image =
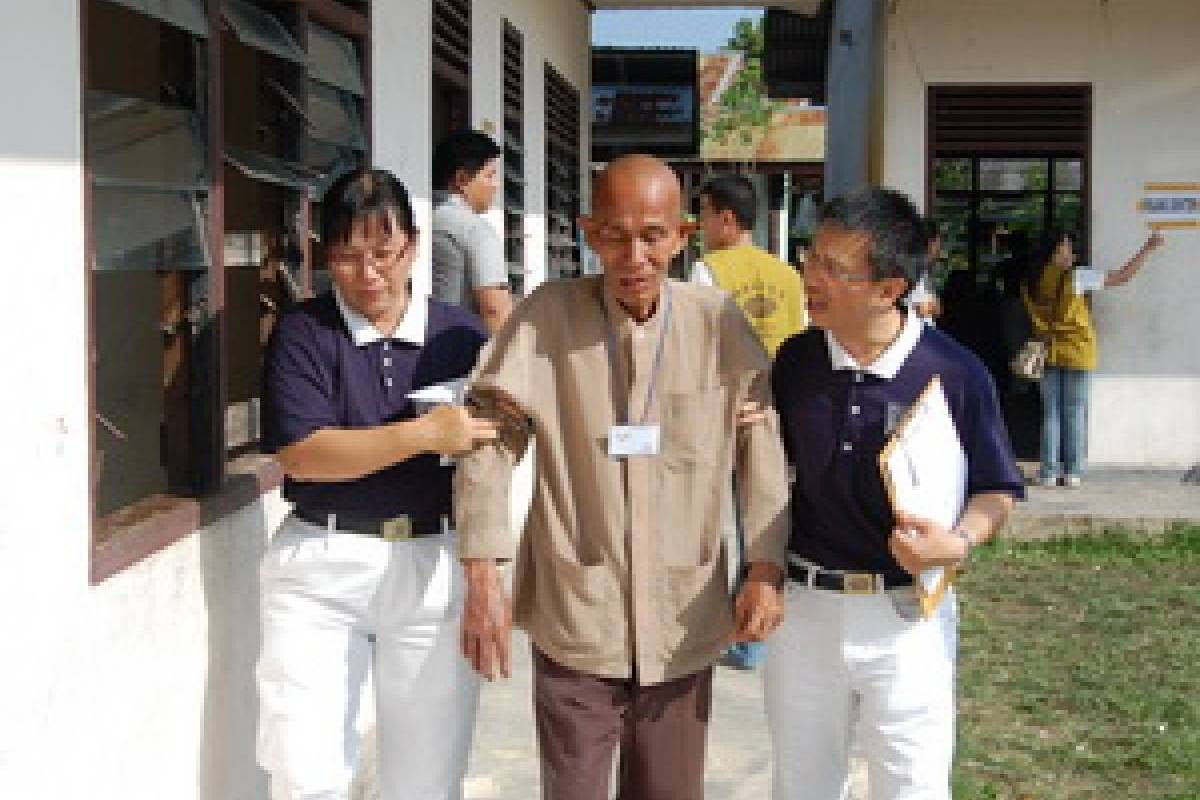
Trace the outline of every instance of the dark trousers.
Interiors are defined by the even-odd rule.
[[[533,653],[535,716],[541,765],[542,797],[546,800],[604,800],[608,798],[614,747],[620,743],[618,800],[702,800],[704,793],[704,757],[711,702],[712,667],[669,682],[650,686],[639,686],[635,680],[603,678],[572,670],[550,660],[535,648]]]

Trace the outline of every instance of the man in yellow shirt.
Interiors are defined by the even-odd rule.
[[[791,266],[752,243],[757,205],[756,192],[748,177],[728,174],[711,178],[701,188],[699,223],[707,250],[704,260],[694,264],[691,282],[718,287],[729,293],[743,312],[764,348],[772,357],[784,341],[807,326],[806,302],[801,277]],[[764,659],[764,644],[760,642],[742,642],[731,645],[724,659],[725,665],[740,669],[753,669]],[[724,524],[728,537],[737,539],[739,562],[743,548],[741,524],[731,497],[727,506],[730,511]]]
[[[716,286],[730,293],[749,321],[768,353],[772,355],[788,337],[803,330],[807,323],[803,285],[799,273],[789,265],[753,244],[753,232],[758,201],[753,185],[746,176],[729,174],[712,178],[701,188],[699,221],[707,251],[703,261],[696,264],[692,276],[692,282]]]

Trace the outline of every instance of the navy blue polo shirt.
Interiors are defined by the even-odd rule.
[[[991,378],[981,361],[946,335],[909,315],[898,339],[868,368],[860,368],[832,337],[817,328],[795,335],[783,344],[773,365],[772,382],[786,449],[797,472],[791,502],[792,527],[788,551],[827,568],[882,573],[899,583],[908,577],[887,549],[894,520],[877,460],[891,428],[935,375],[939,376],[967,459],[967,496],[992,491],[1024,497],[1023,479],[1015,461]]]
[[[343,306],[332,291],[298,305],[278,319],[265,356],[263,397],[264,451],[274,453],[322,428],[366,428],[415,417],[414,405],[405,395],[416,389],[465,376],[472,368],[486,336],[479,320],[464,310],[430,299],[414,298],[395,332],[389,337],[381,336],[364,318]],[[441,466],[438,454],[420,455],[356,480],[337,482],[284,481],[284,496],[309,513],[323,515],[333,513],[362,518],[387,518],[404,514],[431,521],[450,513],[452,468]]]

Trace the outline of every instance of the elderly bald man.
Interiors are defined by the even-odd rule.
[[[614,746],[620,743],[619,796],[625,800],[688,800],[703,796],[703,765],[713,664],[731,640],[761,640],[780,622],[787,491],[785,461],[768,387],[769,360],[738,306],[720,290],[668,280],[668,264],[686,243],[678,178],[665,164],[646,155],[613,161],[594,183],[592,214],[579,220],[604,274],[542,285],[521,304],[481,354],[470,389],[472,404],[501,423],[501,440],[480,447],[460,461],[454,490],[459,547],[468,578],[462,637],[465,657],[488,679],[509,673],[510,619],[528,631],[534,650],[534,698],[544,798],[570,800],[608,799]],[[728,587],[721,521],[731,479],[737,475],[749,573],[735,602]],[[531,439],[535,450],[535,487],[531,511],[518,545],[509,531],[509,488],[513,466]],[[516,560],[512,605],[503,592],[498,563]],[[739,416],[754,403],[766,413]]]

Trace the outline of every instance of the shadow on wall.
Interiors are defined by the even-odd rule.
[[[215,524],[219,529],[201,532],[201,554],[208,625],[209,656],[205,697],[202,750],[198,758],[198,797],[208,800],[260,800],[268,796],[266,774],[256,765],[255,745],[258,704],[253,672],[260,644],[260,625],[258,567],[267,543],[279,522],[269,519],[269,498],[264,498]]]

